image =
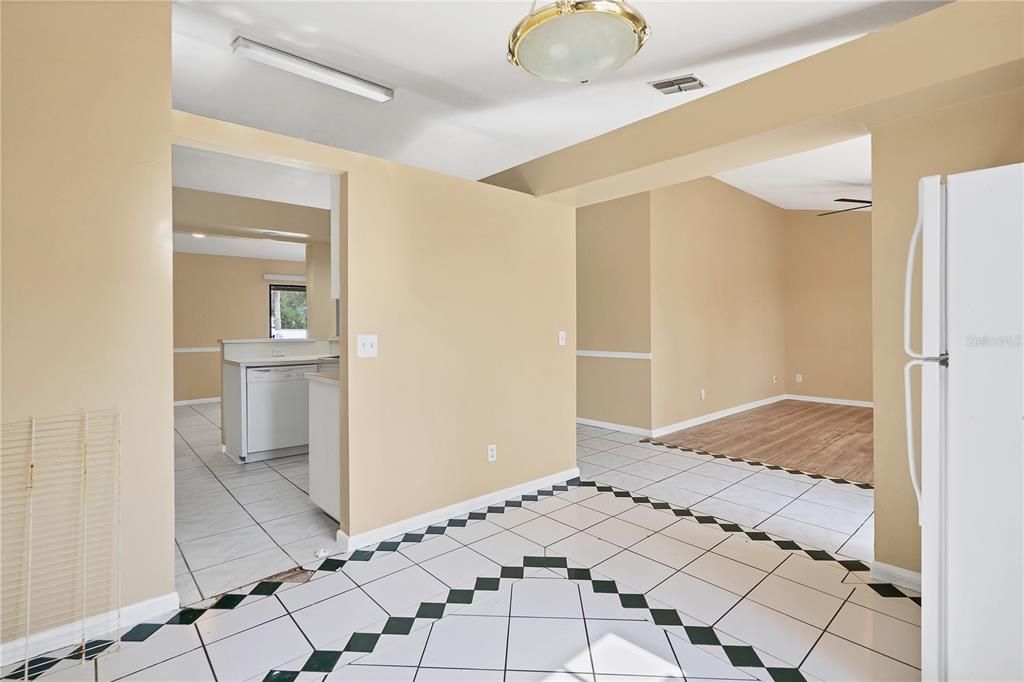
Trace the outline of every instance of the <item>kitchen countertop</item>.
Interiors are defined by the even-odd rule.
[[[238,366],[243,368],[253,366],[276,366],[295,365],[315,363],[322,363],[339,362],[339,358],[320,355],[294,355],[292,356],[270,356],[236,359],[223,359],[224,363]]]
[[[317,372],[305,373],[304,376],[308,381],[313,381],[337,386],[339,383],[339,376],[337,372],[331,372],[327,371],[325,372]]]

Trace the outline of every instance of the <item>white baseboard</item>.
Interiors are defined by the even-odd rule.
[[[221,401],[221,397],[213,397],[211,398],[206,398],[174,401],[174,405],[177,406],[201,404],[218,403]]]
[[[793,400],[873,408],[873,402],[813,396],[790,394],[780,394],[763,399],[739,405],[703,415],[658,428],[649,429],[577,417],[576,423],[610,429],[627,433],[650,437],[658,437],[746,411],[784,400]]]
[[[791,394],[781,395],[779,399],[793,400],[842,405],[851,406],[873,408],[873,402],[869,401],[864,401],[823,397]]]
[[[80,643],[83,635],[83,625],[80,620],[30,635],[27,653],[29,658],[64,647]],[[179,609],[180,601],[176,591],[120,608],[120,627],[129,627]],[[84,625],[85,637],[90,638],[113,634],[118,626],[118,611],[114,610],[86,618]],[[0,648],[0,666],[25,659],[26,653],[26,643],[23,637],[2,644]]]
[[[666,426],[653,429],[652,437],[658,437],[681,430],[689,428],[735,414],[777,402],[786,398],[782,395],[778,395],[767,398],[735,406],[679,422]]]
[[[579,424],[609,429],[626,433],[649,437],[653,434],[650,429],[601,421],[586,418],[576,417],[576,423]]]
[[[579,469],[574,468],[487,494],[412,517],[372,530],[350,536],[339,530],[336,537],[340,544],[345,546],[345,551],[351,551],[372,545],[396,536],[459,516],[487,506],[558,484],[579,476]]]
[[[921,591],[921,573],[880,562],[874,560],[871,564],[870,576],[873,578],[887,582],[919,592]]]

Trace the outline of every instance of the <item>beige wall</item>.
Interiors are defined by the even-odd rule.
[[[723,409],[785,393],[871,401],[871,214],[849,214],[818,218],[815,211],[785,211],[716,180],[707,178],[579,209],[577,213],[577,256],[579,348],[586,350],[653,351],[651,360],[578,357],[577,362],[577,417],[650,429],[663,427]],[[792,381],[796,372],[804,374],[803,384]]]
[[[331,298],[331,275],[330,244],[325,242],[307,244],[305,268],[307,291],[307,309],[309,336],[318,339],[325,339],[339,336],[339,331],[335,324],[336,314],[335,300]]]
[[[175,252],[173,259],[174,325],[174,348],[216,347],[221,338],[264,338],[269,336],[269,282],[262,277],[265,273],[305,275],[305,263],[298,261],[271,260]],[[217,352],[175,352],[174,357],[174,400],[187,400],[220,397],[220,370]]]
[[[176,231],[192,231],[197,229],[206,233],[233,236],[263,237],[262,230],[273,230],[307,234],[314,241],[329,242],[330,211],[312,207],[178,187],[174,187],[172,191],[174,224]],[[280,240],[302,242],[300,238],[279,237]]]
[[[575,209],[509,191],[242,126],[175,111],[173,118],[176,141],[262,160],[286,161],[305,169],[341,175],[346,237],[337,246],[345,274],[342,309],[347,318],[342,371],[346,377],[341,418],[346,436],[342,475],[344,531],[358,533],[574,467],[575,359]],[[379,358],[355,358],[358,333],[379,334]],[[413,433],[415,447],[395,447],[394,433]],[[487,463],[486,446],[497,443],[498,461]],[[558,330],[568,331],[567,346],[558,346]]]
[[[650,353],[650,200],[645,193],[578,209],[576,236],[578,350],[644,353]],[[577,416],[589,419],[650,429],[650,360],[595,357],[578,357],[577,362]]]
[[[644,352],[650,352],[650,196],[644,193],[579,209],[577,213],[577,294],[578,346],[581,350]]]
[[[656,428],[781,393],[781,384],[772,384],[772,375],[783,377],[785,367],[784,297],[783,292],[783,210],[709,177],[651,192],[652,352],[652,421]],[[699,392],[703,387],[706,398],[701,402]]]
[[[920,568],[920,530],[917,524],[916,502],[907,473],[902,378],[902,367],[905,361],[902,344],[903,292],[906,251],[917,212],[917,180],[926,175],[956,173],[1024,161],[1024,90],[1018,90],[900,121],[872,131],[873,200],[872,235],[874,378],[875,499],[876,503],[875,560],[914,571]]]
[[[651,360],[593,357],[577,357],[577,417],[645,429],[651,429]]]
[[[2,238],[2,421],[118,406],[122,415],[122,511],[123,603],[127,605],[173,592],[172,291],[170,112],[170,8],[167,2],[102,3],[56,2],[4,2],[2,31],[3,137]],[[37,614],[33,627],[41,630],[75,618],[75,613],[45,619]]]
[[[818,218],[819,211],[792,211],[784,211],[784,293],[786,352],[785,393],[863,401],[872,401],[871,239],[871,213],[859,211]],[[803,383],[795,383],[795,373],[802,373]]]
[[[349,425],[350,531],[357,533],[575,467],[574,431],[575,253],[574,209],[494,187],[378,161],[348,175],[348,278]],[[355,335],[364,332],[379,333],[380,356],[374,360],[355,358]],[[396,447],[392,433],[413,433],[414,447]],[[487,444],[498,444],[497,462],[487,463]],[[568,331],[567,346],[558,346],[558,330]]]

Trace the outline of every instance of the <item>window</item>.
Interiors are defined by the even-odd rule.
[[[307,302],[305,286],[270,284],[270,338],[307,338]]]

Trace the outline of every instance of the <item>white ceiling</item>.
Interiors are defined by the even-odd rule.
[[[306,171],[286,166],[175,145],[172,149],[172,182],[174,186],[286,203],[330,209],[330,192],[329,175]]]
[[[871,199],[871,136],[867,135],[839,143],[717,174],[716,178],[784,209],[822,210],[838,210],[851,207],[850,204],[834,203],[835,198]]]
[[[650,22],[654,34],[637,57],[611,76],[587,85],[544,83],[507,64],[505,54],[508,32],[529,9],[528,0],[466,2],[176,2],[174,6],[173,67],[174,104],[176,108],[475,179],[612,130],[931,9],[937,2],[779,2],[773,1],[635,2]],[[375,103],[232,54],[230,44],[238,33],[397,89],[394,101]],[[195,188],[243,194],[287,189],[310,206],[309,187],[299,180],[266,180],[258,170],[214,163],[197,155],[184,161],[196,167],[174,173]],[[692,72],[710,85],[702,91],[665,96],[648,87],[648,81]],[[242,185],[261,183],[263,189],[247,190]]]
[[[305,261],[305,245],[301,244],[264,239],[239,238],[208,235],[203,238],[196,238],[192,234],[175,232],[173,236],[173,250],[177,252],[265,259],[296,261]]]

